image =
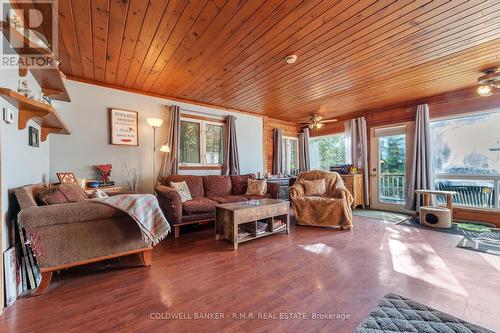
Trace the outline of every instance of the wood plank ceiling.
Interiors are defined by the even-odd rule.
[[[500,65],[500,0],[437,0],[433,1],[387,0],[340,1],[336,0],[183,0],[66,0],[59,2],[59,51],[63,71],[67,76],[168,96],[253,112],[279,119],[301,122],[314,111],[328,117],[346,117],[355,112],[379,108],[475,85],[481,70],[492,65]],[[285,64],[284,57],[290,54],[298,55],[297,63]]]

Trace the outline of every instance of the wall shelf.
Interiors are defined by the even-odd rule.
[[[8,102],[19,109],[18,122],[18,129],[22,130],[26,128],[29,120],[32,120],[41,126],[41,141],[46,141],[48,134],[62,134],[67,135],[71,133],[68,128],[54,108],[51,105],[28,98],[10,89],[4,88],[0,88],[0,95]]]
[[[52,60],[51,61],[54,65],[41,68],[32,68],[28,66],[19,66],[19,76],[26,76],[29,69],[40,86],[44,94],[52,99],[70,102],[70,98],[64,83],[65,77],[56,64],[57,57],[50,49],[41,47],[29,39],[8,23],[9,22],[1,21],[1,29],[4,35],[11,45],[22,45],[22,47],[15,47],[19,57],[36,55],[45,57]],[[26,64],[28,61],[24,61]]]

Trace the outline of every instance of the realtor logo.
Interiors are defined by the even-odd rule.
[[[57,67],[59,61],[55,55],[57,54],[58,36],[58,19],[57,0],[17,0],[14,8],[9,0],[0,0],[1,5],[0,8],[1,28],[4,36],[0,45],[0,69],[19,69]]]

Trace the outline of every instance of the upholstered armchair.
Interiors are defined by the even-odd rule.
[[[290,196],[294,213],[298,224],[302,225],[321,226],[339,226],[343,229],[347,230],[352,228],[352,204],[354,200],[350,192],[346,189],[342,180],[338,173],[333,172],[315,171],[307,171],[299,174],[295,183],[290,189]],[[313,196],[307,195],[304,181],[320,180],[325,179],[325,192],[321,195]]]

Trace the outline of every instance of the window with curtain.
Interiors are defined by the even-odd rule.
[[[294,173],[298,168],[298,138],[290,137],[285,137],[284,135],[282,142],[282,160],[283,170],[285,174],[290,175]]]
[[[431,122],[431,137],[432,141],[433,169],[435,177],[434,181],[436,189],[454,191],[458,193],[453,198],[455,205],[493,209],[500,209],[499,197],[500,181],[500,133],[498,129],[500,125],[500,112],[490,112],[486,113],[451,118],[439,119]]]
[[[220,123],[193,119],[181,118],[179,161],[180,165],[191,166],[222,165],[223,159],[224,125]]]
[[[311,165],[311,170],[322,170],[329,171],[330,167],[334,165],[346,163],[346,155],[345,138],[343,134],[336,134],[334,135],[312,137],[309,144]]]

